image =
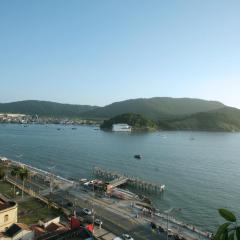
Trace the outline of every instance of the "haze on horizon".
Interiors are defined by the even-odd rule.
[[[157,0],[145,1],[141,0],[91,1],[73,1],[54,0],[32,1],[28,0],[14,1],[2,0],[0,4],[0,84],[1,88],[0,102],[8,102],[31,99],[56,101],[63,103],[86,104],[102,106],[117,101],[141,97],[146,98],[158,96],[181,97],[189,97],[220,101],[227,105],[240,108],[240,27],[240,2],[236,0],[230,1],[190,1],[161,1]]]

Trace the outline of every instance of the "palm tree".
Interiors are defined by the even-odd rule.
[[[0,169],[0,180],[4,179],[5,175],[5,168],[1,166]]]
[[[29,175],[28,169],[22,167],[20,168],[19,169],[19,174],[20,178],[22,181],[23,188],[22,189],[22,200],[23,198],[23,192],[25,181],[28,177]]]
[[[19,174],[19,167],[16,167],[16,166],[12,169],[11,174],[11,176],[15,177],[15,181],[17,184],[17,178]],[[16,187],[14,183],[14,196],[16,196]]]

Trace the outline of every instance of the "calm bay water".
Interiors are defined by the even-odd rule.
[[[61,126],[61,131],[57,131],[58,125],[32,125],[26,126],[10,124],[0,124],[0,154],[12,159],[21,161],[46,170],[52,166],[56,166],[54,171],[61,176],[75,178],[90,178],[93,166],[98,166],[109,169],[114,170],[154,182],[165,184],[167,188],[163,196],[152,196],[155,204],[161,211],[173,207],[182,208],[181,213],[173,213],[177,218],[206,230],[213,231],[221,221],[217,213],[217,208],[226,207],[240,214],[240,134],[236,133],[177,132],[134,133],[130,134],[95,131],[94,127],[78,126],[76,130],[72,130],[70,126]],[[143,154],[143,160],[133,159],[133,154]]]

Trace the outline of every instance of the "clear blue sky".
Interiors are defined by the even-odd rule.
[[[143,0],[47,0],[36,1],[28,0],[0,0],[0,102],[7,102],[28,99],[48,100],[69,103],[103,105],[113,102],[130,98],[160,96],[183,97],[192,97],[219,100],[229,105],[240,107],[240,0],[225,0]]]

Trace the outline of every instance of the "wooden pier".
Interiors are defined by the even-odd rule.
[[[113,188],[125,184],[132,187],[142,191],[157,193],[160,193],[164,191],[165,187],[165,185],[152,183],[145,181],[141,180],[137,178],[126,175],[123,175],[115,171],[111,171],[103,169],[98,167],[94,167],[93,170],[94,175],[99,178],[109,182],[109,186],[111,186]]]

